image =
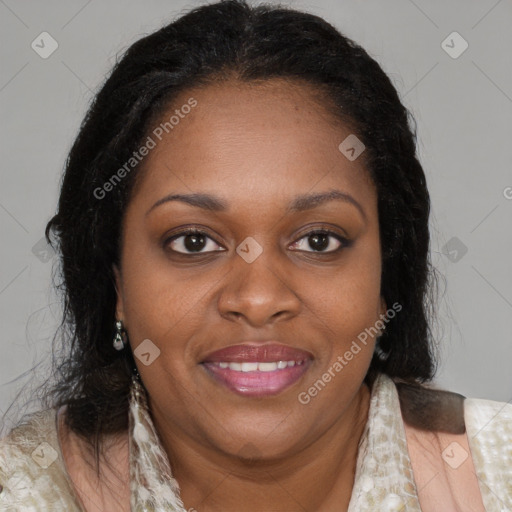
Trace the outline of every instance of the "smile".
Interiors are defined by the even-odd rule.
[[[290,361],[264,362],[244,362],[240,363],[236,362],[224,362],[212,363],[223,369],[229,368],[231,370],[242,372],[253,372],[257,371],[262,372],[271,372],[284,369],[288,367],[292,367],[296,365],[300,365],[304,364],[304,360],[296,361],[292,360]]]
[[[298,381],[307,371],[312,361],[310,358],[301,360],[252,362],[205,362],[201,365],[207,370],[207,374],[216,382],[221,384],[231,391],[244,396],[259,397],[273,396],[282,392]]]

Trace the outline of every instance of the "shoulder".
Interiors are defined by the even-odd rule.
[[[420,385],[396,382],[405,429],[408,436],[410,451],[415,450],[414,458],[423,462],[427,461],[440,474],[445,473],[447,481],[456,492],[457,499],[464,500],[467,496],[457,496],[458,489],[464,489],[466,495],[472,489],[467,485],[471,478],[475,480],[473,486],[480,489],[486,510],[505,510],[512,505],[512,404],[503,402],[467,397],[453,392]],[[464,467],[467,474],[463,477]]]
[[[10,431],[4,438],[0,439],[0,510],[15,510],[21,512],[35,510],[73,511],[78,510],[70,489],[57,436],[56,423],[57,410],[53,409],[44,409],[31,414],[25,420]]]
[[[465,417],[468,423],[473,427],[483,429],[490,431],[499,430],[506,436],[512,435],[512,403],[476,398],[466,398],[465,403]]]
[[[493,499],[493,505],[497,511],[512,507],[512,403],[473,398],[466,398],[465,403],[465,421],[471,454],[474,460],[477,476],[481,484],[481,488],[489,492],[489,499]]]
[[[47,409],[33,413],[21,423],[11,430],[8,435],[0,439],[0,472],[4,473],[10,471],[22,468],[31,468],[33,464],[39,462],[38,467],[49,464],[55,450],[48,441],[53,439],[55,417],[56,411],[51,409]],[[44,451],[45,445],[42,443],[47,443],[51,449]],[[42,448],[43,452],[39,452],[35,451],[38,447]],[[44,461],[42,456],[44,453],[45,456]]]
[[[467,433],[472,449],[487,455],[488,458],[506,468],[510,479],[512,492],[512,404],[508,402],[504,402],[475,398],[467,398],[465,401],[464,416]]]

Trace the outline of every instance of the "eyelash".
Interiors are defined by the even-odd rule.
[[[340,235],[338,233],[326,228],[316,228],[312,230],[302,234],[292,245],[304,238],[317,234],[325,234],[333,237],[339,241],[341,245],[337,249],[329,251],[304,251],[300,250],[297,252],[305,252],[315,254],[334,254],[340,252],[340,250],[348,247],[351,245],[351,241]],[[165,240],[163,244],[165,248],[173,241],[184,236],[191,235],[199,235],[204,236],[212,240],[218,245],[220,245],[205,231],[195,228],[187,228],[173,235]],[[177,254],[185,256],[194,256],[204,254],[211,254],[215,252],[224,252],[222,251],[212,251],[189,253],[176,251],[171,248],[171,251]]]

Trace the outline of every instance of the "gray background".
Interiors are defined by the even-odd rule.
[[[432,200],[432,262],[446,278],[441,284],[439,323],[435,327],[441,343],[441,364],[435,384],[469,396],[505,401],[512,400],[512,338],[510,324],[512,317],[512,145],[511,141],[512,101],[512,4],[510,0],[461,1],[364,0],[314,0],[287,4],[320,15],[364,47],[386,70],[418,124],[418,151],[426,173]],[[2,246],[0,263],[0,417],[24,383],[35,384],[48,370],[50,341],[59,319],[60,305],[51,287],[51,274],[57,260],[40,245],[45,225],[56,208],[59,182],[65,159],[88,104],[118,55],[136,40],[201,2],[165,1],[26,1],[0,0],[0,56],[1,156],[0,223]],[[59,43],[56,51],[44,60],[30,46],[42,32],[47,32]],[[455,59],[443,49],[442,42],[456,30],[470,46]],[[462,40],[451,37],[444,43],[457,53],[462,49]],[[42,365],[36,375],[29,370],[40,361]]]

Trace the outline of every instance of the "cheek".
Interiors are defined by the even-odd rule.
[[[311,303],[315,305],[316,315],[323,324],[329,328],[327,332],[331,340],[332,351],[329,355],[331,365],[340,355],[345,358],[354,371],[359,367],[365,368],[371,359],[373,352],[375,340],[375,324],[379,319],[381,300],[380,294],[381,268],[377,247],[377,258],[374,251],[368,250],[355,252],[345,266],[327,279],[309,283],[316,299]]]
[[[139,342],[146,338],[153,339],[158,346],[158,340],[166,339],[174,328],[183,328],[184,323],[179,321],[193,308],[196,290],[191,286],[180,281],[180,273],[176,270],[172,271],[170,264],[158,253],[158,249],[142,244],[137,244],[135,239],[127,238],[123,261],[123,297],[125,314],[129,322],[127,326],[132,341]]]
[[[149,256],[147,251],[132,250],[123,262],[124,284],[124,308],[126,317],[129,322],[127,326],[130,342],[140,374],[156,403],[168,403],[181,407],[188,395],[183,390],[182,382],[186,381],[190,369],[187,357],[187,343],[197,326],[194,320],[194,308],[199,299],[195,287],[177,279],[178,274]],[[150,340],[156,348],[150,345],[151,361],[147,367],[142,358],[137,359],[137,349],[144,340]]]
[[[311,278],[309,285],[315,296],[315,301],[324,311],[327,318],[341,326],[346,330],[353,326],[366,324],[368,321],[375,322],[379,311],[380,305],[381,263],[373,248],[362,248],[351,253],[342,266],[325,275],[320,281]]]

